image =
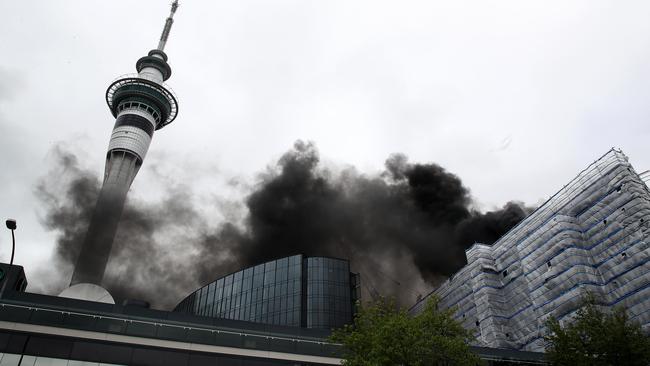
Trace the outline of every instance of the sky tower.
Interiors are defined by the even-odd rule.
[[[111,112],[116,119],[109,142],[103,184],[91,221],[72,276],[71,285],[87,283],[101,286],[109,256],[128,190],[143,162],[155,131],[160,129],[172,122],[178,114],[178,103],[171,89],[163,83],[171,76],[171,68],[167,62],[168,58],[164,50],[173,22],[173,17],[178,7],[178,0],[171,3],[171,11],[166,21],[158,46],[136,62],[137,73],[120,77],[109,86],[106,93],[106,101]]]

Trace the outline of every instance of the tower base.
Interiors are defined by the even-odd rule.
[[[100,286],[94,284],[86,283],[79,283],[67,288],[61,292],[58,296],[61,297],[82,300],[105,303],[110,304],[116,304],[113,298],[107,290]]]

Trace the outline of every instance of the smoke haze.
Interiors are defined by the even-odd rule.
[[[350,258],[352,271],[361,272],[363,294],[395,295],[403,305],[411,305],[418,294],[422,294],[465,264],[464,250],[476,242],[491,244],[523,218],[530,209],[512,201],[499,210],[482,213],[471,208],[473,203],[469,191],[457,177],[438,165],[410,163],[405,155],[395,153],[386,160],[384,173],[371,175],[361,174],[353,168],[329,169],[320,164],[318,149],[311,143],[299,141],[261,175],[245,200],[247,211],[238,219],[228,218],[216,226],[195,207],[191,186],[171,185],[160,202],[145,203],[127,199],[115,240],[104,283],[116,299],[135,298],[150,301],[155,308],[170,309],[194,289],[224,274],[269,260],[295,254]],[[57,164],[35,189],[46,211],[43,222],[46,227],[57,232],[57,244],[53,259],[64,269],[59,286],[67,282],[80,249],[100,188],[100,183],[94,172],[82,167],[75,156],[59,147],[54,151]],[[47,290],[53,293],[61,289],[51,285]]]

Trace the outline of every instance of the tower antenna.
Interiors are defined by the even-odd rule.
[[[173,22],[173,17],[179,5],[178,0],[175,0],[171,5],[171,10],[170,14],[166,20],[164,27],[157,49],[163,51],[170,33]]]

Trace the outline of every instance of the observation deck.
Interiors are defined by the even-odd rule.
[[[158,111],[160,113],[157,125],[156,130],[160,129],[172,122],[176,117],[178,113],[178,101],[176,96],[170,86],[144,74],[139,74],[133,73],[120,76],[111,83],[106,92],[106,102],[114,117],[118,116],[120,103],[132,100],[135,101],[142,101],[148,104],[153,104],[154,110],[150,111],[155,118]]]

